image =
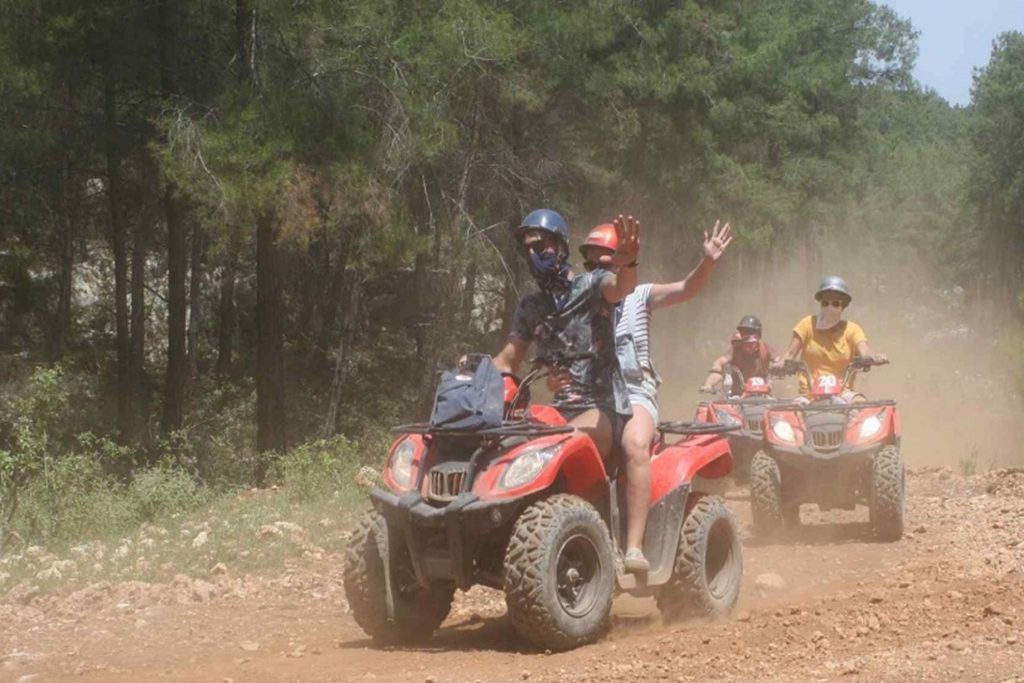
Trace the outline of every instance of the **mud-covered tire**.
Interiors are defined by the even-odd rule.
[[[743,569],[742,549],[738,527],[733,516],[721,498],[709,495],[695,497],[690,503],[682,528],[671,580],[656,593],[656,601],[665,621],[696,617],[720,617],[729,613],[735,604],[740,592]]]
[[[345,553],[343,573],[345,594],[354,619],[367,635],[383,644],[396,644],[420,641],[430,637],[446,618],[450,610],[454,594],[454,586],[435,585],[428,589],[409,584],[408,572],[398,572],[392,567],[392,576],[407,575],[405,588],[393,581],[394,619],[388,619],[384,565],[380,555],[377,534],[387,534],[386,522],[377,512],[369,512],[362,518],[351,535]],[[408,562],[408,555],[397,553],[397,560]]]
[[[887,445],[874,455],[872,466],[872,487],[870,503],[870,513],[871,525],[875,535],[879,540],[889,542],[896,541],[902,538],[904,529],[905,491],[905,470],[901,452],[897,446]]]
[[[784,521],[781,498],[781,472],[776,460],[760,449],[752,458],[750,474],[750,493],[753,522],[755,533],[760,536],[775,536],[783,529]]]
[[[514,627],[522,637],[536,646],[554,651],[574,648],[599,638],[607,628],[615,580],[615,562],[608,530],[598,511],[582,498],[565,494],[559,494],[530,505],[520,515],[511,534],[504,560],[504,586],[507,608]]]

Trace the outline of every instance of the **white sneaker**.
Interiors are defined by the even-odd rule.
[[[650,568],[650,564],[640,548],[631,548],[626,551],[624,562],[624,567],[627,573],[647,573]]]

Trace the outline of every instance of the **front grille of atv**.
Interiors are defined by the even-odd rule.
[[[840,447],[843,441],[843,431],[816,431],[811,433],[812,437],[812,442],[815,448],[821,450],[834,450]]]
[[[762,434],[764,427],[764,423],[763,419],[747,419],[746,422],[746,427],[749,432],[756,434]]]
[[[451,501],[461,493],[468,472],[465,466],[455,468],[451,467],[452,463],[447,463],[432,469],[429,476],[429,486],[428,495],[431,499],[442,502]]]

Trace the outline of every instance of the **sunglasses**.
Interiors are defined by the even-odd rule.
[[[820,302],[822,307],[833,307],[840,308],[844,307],[844,302],[841,300],[823,300]]]
[[[547,250],[550,246],[543,240],[537,240],[527,244],[523,244],[522,246],[524,253],[540,254]]]

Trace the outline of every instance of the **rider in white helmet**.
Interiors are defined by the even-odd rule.
[[[855,322],[843,319],[843,314],[853,300],[847,282],[837,275],[824,278],[815,295],[821,311],[816,315],[809,315],[799,321],[794,327],[791,343],[784,356],[784,360],[801,359],[806,363],[813,379],[825,374],[842,378],[849,363],[856,357],[866,357],[878,362],[888,362],[887,355],[873,352],[862,328]],[[842,397],[848,401],[862,401],[865,397],[854,390],[852,378],[849,384],[843,387]],[[800,376],[800,392],[805,401],[810,391],[806,378]]]

